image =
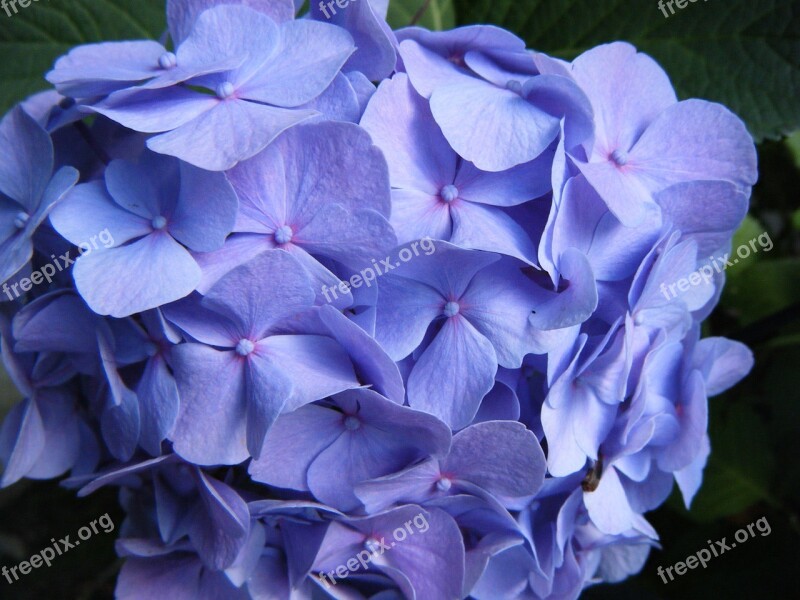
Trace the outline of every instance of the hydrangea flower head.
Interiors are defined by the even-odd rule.
[[[484,24],[443,32],[388,28],[385,0],[351,0],[335,12],[293,0],[167,0],[168,35],[159,42],[134,40],[80,46],[58,60],[47,78],[57,89],[30,99],[0,121],[0,271],[7,301],[0,305],[0,350],[5,367],[24,397],[0,427],[3,488],[23,479],[57,478],[82,495],[113,485],[126,514],[116,549],[124,561],[116,586],[117,598],[287,599],[315,597],[503,600],[576,597],[591,584],[620,581],[640,570],[659,537],[645,515],[664,502],[676,482],[687,507],[697,493],[709,453],[708,398],[736,384],[753,367],[752,353],[739,342],[699,334],[726,281],[710,264],[727,255],[756,178],[755,151],[743,124],[724,107],[697,99],[678,102],[668,77],[654,61],[623,42],[590,49],[570,63],[531,51],[512,33]],[[679,280],[698,282],[672,293]]]

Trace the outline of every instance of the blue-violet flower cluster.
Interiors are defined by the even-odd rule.
[[[699,335],[725,284],[722,272],[675,296],[661,291],[727,252],[757,177],[755,147],[742,122],[723,106],[700,100],[679,101],[663,69],[626,42],[590,49],[570,63],[527,50],[523,41],[501,28],[477,25],[444,32],[387,27],[385,0],[360,0],[330,19],[312,2],[308,15],[292,0],[167,0],[168,34],[160,41],[123,41],[79,46],[58,60],[46,78],[56,87],[17,106],[0,122],[0,328],[4,366],[25,398],[7,416],[0,432],[1,483],[60,477],[81,495],[114,485],[127,515],[116,550],[125,560],[115,589],[118,599],[566,599],[599,582],[617,582],[639,571],[659,536],[643,515],[663,503],[676,483],[688,506],[699,487],[709,451],[707,399],[737,383],[752,368],[752,354],[741,343]]]

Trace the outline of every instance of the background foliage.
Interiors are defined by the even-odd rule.
[[[622,38],[655,57],[669,73],[681,97],[697,97],[722,102],[740,115],[759,144],[760,180],[754,192],[751,213],[738,234],[735,246],[767,231],[776,245],[769,253],[761,251],[731,268],[720,306],[705,326],[705,335],[724,335],[750,344],[756,355],[756,367],[746,381],[729,393],[711,400],[712,453],[703,486],[689,512],[674,494],[663,507],[648,516],[662,535],[663,550],[655,550],[639,576],[619,586],[600,586],[587,592],[586,598],[621,598],[794,597],[798,590],[800,526],[800,270],[800,133],[800,96],[800,3],[794,0],[713,0],[693,3],[666,19],[652,0],[390,0],[389,19],[393,27],[406,26],[417,16],[419,24],[438,30],[473,23],[495,23],[516,32],[531,48],[569,59],[594,45]],[[57,57],[79,43],[114,39],[159,38],[164,31],[163,0],[40,0],[10,18],[0,11],[0,114],[29,94],[47,87],[42,77]],[[0,493],[0,564],[13,565],[47,545],[51,537],[64,536],[108,511],[119,526],[122,517],[112,490],[82,500],[50,483],[23,482]],[[100,536],[11,587],[1,580],[2,598],[110,598],[118,563],[112,549],[115,533]],[[731,539],[736,529],[765,515],[773,529],[769,537],[758,537],[665,586],[656,574],[656,566],[669,566],[724,536]],[[0,417],[18,396],[0,372]]]

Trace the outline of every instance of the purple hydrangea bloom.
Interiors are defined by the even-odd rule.
[[[354,492],[357,483],[399,471],[417,460],[446,453],[450,444],[450,429],[433,417],[395,404],[370,390],[360,389],[341,393],[323,405],[307,405],[278,419],[266,438],[262,459],[251,462],[249,471],[254,480],[279,487],[312,492],[318,500],[341,510],[351,510],[361,505]],[[340,477],[330,478],[330,472],[340,472]]]
[[[94,181],[77,186],[59,209],[51,214],[51,222],[58,232],[75,245],[87,244],[105,233],[104,245],[78,258],[74,268],[76,286],[92,309],[99,314],[122,317],[154,308],[184,297],[191,293],[200,284],[201,270],[186,247],[196,251],[210,251],[220,247],[233,227],[238,204],[235,194],[222,175],[203,171],[168,157],[146,154],[138,164],[115,160],[107,168],[104,181]]]
[[[435,415],[457,430],[468,425],[476,415],[482,399],[493,387],[498,365],[514,368],[520,367],[524,355],[537,349],[536,333],[527,320],[535,304],[536,286],[523,275],[519,267],[511,262],[501,262],[498,255],[460,249],[440,242],[435,253],[397,267],[381,281],[377,309],[376,338],[392,358],[400,360],[414,353],[425,340],[425,345],[414,357],[414,365],[408,377],[408,400],[412,407]]]
[[[325,289],[336,289],[341,281],[322,261],[329,265],[332,260],[355,271],[370,264],[370,260],[385,255],[395,246],[395,237],[388,220],[391,210],[387,170],[384,158],[366,135],[355,125],[340,123],[320,123],[300,126],[287,132],[263,152],[229,171],[227,175],[239,197],[241,206],[232,235],[220,250],[195,256],[203,270],[203,280],[199,288],[204,293],[226,272],[268,249],[280,248],[293,255],[303,266],[312,282],[320,303],[339,300],[336,304],[346,308],[352,300],[348,292],[341,297],[325,295]]]
[[[536,438],[518,422],[493,421],[473,425],[456,434],[446,457],[434,458],[390,475],[357,485],[356,493],[370,513],[383,510],[395,504],[412,503],[424,505],[439,498],[467,492],[484,498],[493,496],[516,498],[530,496],[536,493],[543,481],[545,470],[544,455]],[[482,455],[475,450],[491,446],[493,453]]]
[[[53,174],[53,144],[46,131],[21,109],[17,107],[7,114],[0,123],[0,142],[5,148],[12,149],[0,163],[0,282],[4,283],[23,268],[31,259],[33,252],[32,236],[54,207],[77,181],[79,175],[74,169],[66,167]]]
[[[361,73],[372,81],[379,81],[389,77],[394,70],[397,59],[396,42],[394,34],[386,23],[387,1],[381,12],[376,2],[369,0],[354,0],[345,5],[344,9],[335,2],[329,3],[319,0],[309,3],[309,14],[312,19],[323,22],[329,22],[339,26],[351,33],[357,49],[344,65],[342,70]]]
[[[237,464],[250,456],[259,457],[263,450],[266,435],[279,414],[342,391],[359,387],[349,356],[334,339],[322,336],[282,334],[280,329],[313,306],[314,292],[301,264],[283,249],[267,251],[224,276],[199,303],[191,300],[166,308],[166,317],[185,331],[192,341],[173,349],[173,363],[182,404],[172,439],[177,453],[196,464]]]
[[[47,479],[60,476],[75,465],[79,458],[81,439],[81,420],[78,413],[74,388],[64,385],[75,373],[55,354],[43,354],[17,353],[13,351],[11,329],[4,318],[0,323],[3,364],[17,386],[26,398],[11,410],[0,429],[0,456],[5,466],[0,482],[0,486],[6,487],[25,477],[33,479]]]
[[[616,43],[589,50],[575,60],[570,71],[591,101],[597,125],[593,142],[585,146],[588,161],[576,160],[577,166],[623,224],[633,226],[642,222],[648,205],[653,203],[653,195],[676,183],[703,180],[719,180],[733,183],[746,191],[756,182],[756,155],[752,139],[739,119],[722,106],[699,100],[689,100],[678,103],[667,76],[653,60],[624,43]],[[619,103],[620,94],[624,94],[626,101]],[[710,155],[707,150],[710,146],[716,149]]]
[[[528,234],[503,208],[538,198],[550,190],[550,157],[546,151],[536,160],[500,173],[491,173],[478,170],[472,163],[465,161],[451,149],[433,118],[429,105],[410,85],[407,75],[400,73],[390,80],[383,82],[368,106],[360,123],[387,156],[392,184],[392,223],[401,244],[427,237],[448,241],[459,246],[507,254],[534,264],[536,260],[536,249]]]
[[[353,50],[353,40],[345,31],[327,24],[310,21],[289,21],[278,24],[266,15],[242,6],[224,5],[204,11],[198,18],[191,33],[179,49],[189,55],[185,62],[194,65],[208,65],[220,62],[220,48],[224,57],[238,57],[240,63],[234,68],[187,79],[186,85],[125,90],[113,94],[92,109],[134,130],[160,134],[149,139],[148,146],[154,151],[175,156],[199,167],[212,170],[224,170],[258,153],[283,131],[319,113],[302,107],[326,91]]]
[[[575,124],[571,144],[577,144],[592,134],[591,108],[585,95],[572,80],[559,74],[539,74],[533,56],[526,51],[522,40],[506,31],[488,26],[469,26],[446,32],[430,32],[416,27],[398,31],[399,51],[406,72],[417,91],[430,101],[432,114],[450,144],[460,156],[486,171],[502,171],[537,158],[555,141],[561,130],[561,118]]]
[[[363,518],[352,518],[332,523],[326,532],[313,568],[323,574],[330,572],[365,550],[370,554],[382,552],[378,560],[372,563],[377,570],[388,575],[406,597],[450,598],[461,597],[464,571],[464,547],[457,524],[448,514],[440,509],[423,510],[418,506],[408,505]],[[425,522],[416,532],[384,554],[380,544],[387,544],[396,530],[404,527],[405,523],[414,523],[415,518]]]
[[[303,2],[288,0],[167,0],[168,34],[160,41],[129,41],[80,46],[58,60],[47,78],[58,87],[17,106],[0,122],[0,140],[14,150],[0,166],[0,241],[5,301],[0,307],[0,352],[6,369],[24,397],[0,427],[1,487],[23,479],[62,478],[81,495],[114,485],[125,513],[116,552],[126,560],[117,582],[117,597],[232,598],[496,599],[575,598],[590,584],[620,581],[641,569],[659,535],[645,518],[677,485],[687,507],[699,489],[709,454],[708,398],[733,386],[752,368],[753,356],[742,343],[699,335],[726,282],[722,269],[756,178],[754,147],[742,123],[723,107],[699,100],[678,101],[666,74],[650,58],[621,42],[589,50],[570,64],[526,49],[519,37],[493,26],[469,26],[446,32],[388,29],[386,0],[315,5],[297,20]]]

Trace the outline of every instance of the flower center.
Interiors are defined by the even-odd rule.
[[[158,61],[159,65],[162,69],[171,69],[177,65],[177,58],[175,54],[171,52],[166,52],[160,56]]]
[[[241,339],[238,343],[236,347],[236,352],[241,356],[247,356],[253,352],[255,348],[255,344],[251,340],[247,339]]]
[[[521,94],[522,90],[522,83],[517,80],[509,80],[506,84],[506,88],[510,91],[517,94]]]
[[[230,81],[226,81],[226,82],[219,84],[216,89],[216,94],[218,98],[223,99],[228,98],[233,95],[235,91],[235,87]]]
[[[358,430],[361,426],[361,422],[357,417],[353,416],[347,416],[344,420],[344,424],[345,428],[349,431],[353,431]]]
[[[18,229],[23,229],[26,225],[29,220],[30,216],[25,212],[19,212],[15,217],[14,222],[14,226]]]
[[[293,236],[293,232],[290,226],[284,225],[275,231],[274,236],[275,242],[280,245],[286,244],[292,241]]]
[[[378,541],[372,538],[365,540],[364,545],[365,549],[371,554],[377,553],[380,548],[380,545]]]
[[[455,316],[459,313],[460,308],[459,303],[452,301],[446,303],[443,309],[443,313],[445,317],[451,318]]]
[[[443,201],[448,204],[452,202],[458,198],[459,194],[458,188],[455,185],[449,184],[443,187],[440,192],[440,196]]]
[[[624,166],[628,161],[628,153],[625,151],[620,149],[616,149],[611,153],[610,158],[616,165],[620,166]]]
[[[152,219],[151,224],[154,229],[159,230],[163,229],[167,225],[167,220],[164,216],[158,215]]]
[[[463,54],[456,53],[450,56],[447,60],[453,64],[462,67],[466,66]]]
[[[443,477],[437,481],[436,486],[438,490],[442,492],[446,492],[450,490],[452,486],[452,482],[448,477]]]

